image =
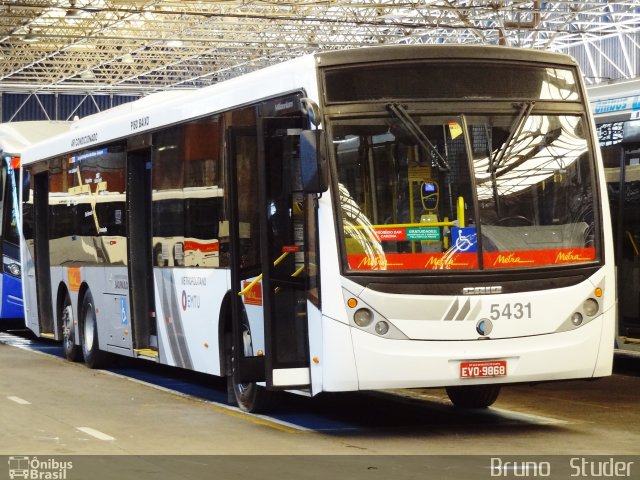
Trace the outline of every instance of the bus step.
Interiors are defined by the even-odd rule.
[[[42,332],[40,333],[40,337],[41,337],[49,339],[55,339],[55,335],[54,333]]]
[[[157,350],[150,349],[146,348],[148,349],[133,349],[139,359],[140,358],[151,360],[157,360],[159,353]]]

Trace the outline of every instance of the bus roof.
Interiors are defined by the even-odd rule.
[[[159,96],[152,95],[143,99],[123,105],[113,112],[108,110],[79,121],[78,125],[66,134],[39,143],[26,150],[23,156],[23,164],[27,164],[87,147],[98,145],[187,120],[226,110],[233,107],[252,103],[262,98],[267,98],[304,89],[307,95],[317,99],[316,75],[313,55],[308,55],[272,66],[207,87],[198,90],[184,91],[177,95]]]
[[[189,94],[192,90],[172,90],[162,91],[145,96],[135,101],[125,103],[94,114],[89,115],[75,121],[72,126],[73,130],[79,129],[92,124],[97,121],[102,121],[129,113],[138,110],[146,105],[155,105],[169,101]]]
[[[0,124],[0,151],[10,155],[20,155],[28,146],[69,130],[72,122],[58,121],[24,121],[18,122],[4,123]]]
[[[34,145],[25,151],[22,162],[27,164],[87,147],[95,146],[190,119],[200,117],[257,101],[300,90],[304,91],[306,96],[318,101],[316,65],[325,66],[389,60],[440,58],[516,60],[576,65],[570,56],[546,52],[505,47],[457,45],[398,45],[325,52],[303,56],[197,90],[181,91],[176,94],[154,95],[82,119],[67,133]]]
[[[324,67],[349,63],[365,63],[374,61],[385,61],[419,59],[472,60],[503,60],[524,61],[577,66],[577,62],[571,56],[559,53],[529,49],[500,46],[481,45],[443,44],[441,45],[392,45],[324,52],[316,54],[318,65]]]

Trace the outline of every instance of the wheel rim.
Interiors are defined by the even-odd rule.
[[[84,327],[84,341],[87,351],[90,351],[93,347],[94,340],[95,336],[95,320],[92,303],[88,303],[85,314]]]
[[[253,351],[250,331],[248,325],[242,325],[242,343],[244,356],[253,356]],[[252,385],[249,381],[245,383],[239,383],[235,385],[240,396],[244,396],[248,392]]]
[[[73,315],[73,310],[71,305],[66,305],[62,313],[63,337],[64,344],[66,349],[69,349],[73,347],[73,322],[74,324]]]

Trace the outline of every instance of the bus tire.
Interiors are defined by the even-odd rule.
[[[66,293],[60,314],[60,322],[62,330],[63,348],[65,358],[70,361],[75,362],[80,360],[82,353],[81,347],[75,341],[75,320],[70,298],[68,293]]]
[[[99,350],[98,332],[95,305],[90,291],[87,291],[83,298],[80,317],[82,322],[81,325],[81,342],[84,361],[87,366],[92,369],[96,369],[101,368],[106,365],[108,354]]]
[[[491,384],[489,385],[479,385],[457,386],[445,387],[450,400],[456,407],[474,409],[486,408],[490,406],[497,400],[501,387],[500,385]]]
[[[270,393],[263,387],[254,382],[238,383],[234,382],[234,373],[237,367],[237,362],[232,335],[228,333],[225,343],[225,347],[227,354],[227,365],[230,367],[227,373],[227,387],[228,397],[236,402],[238,406],[243,412],[254,413],[264,412],[268,409]],[[250,329],[248,323],[243,322],[242,329],[243,343],[245,351],[245,355],[253,355]]]

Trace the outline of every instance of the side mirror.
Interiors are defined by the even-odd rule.
[[[325,136],[324,130],[303,130],[300,136],[300,155],[302,188],[305,193],[324,193],[328,188],[328,169]]]

